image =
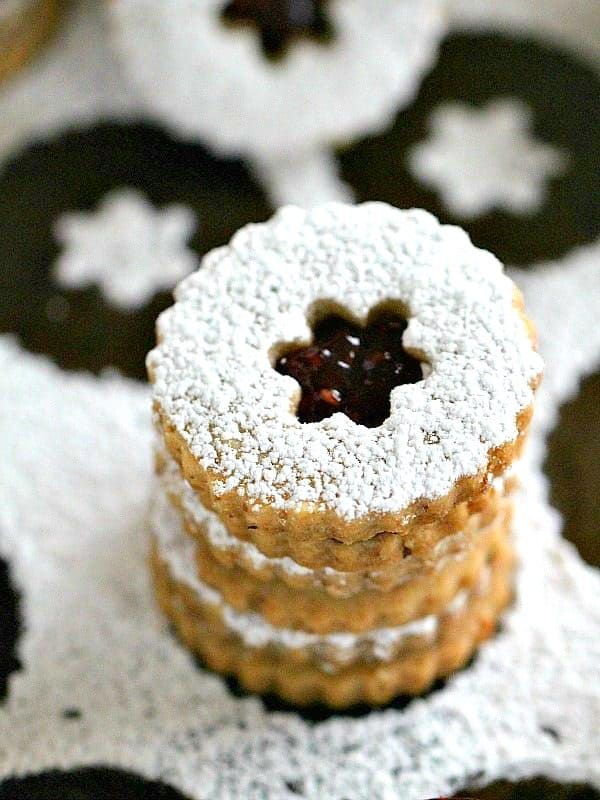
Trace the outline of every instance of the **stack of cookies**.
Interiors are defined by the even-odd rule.
[[[513,467],[525,437],[542,368],[520,294],[492,255],[473,246],[465,233],[421,211],[400,211],[380,203],[352,207],[333,203],[311,210],[283,209],[268,223],[244,227],[227,246],[206,255],[201,269],[177,287],[175,305],[158,319],[158,346],[148,356],[158,440],[156,455],[157,481],[152,518],[152,566],[158,600],[184,642],[212,669],[234,676],[250,691],[274,691],[294,703],[320,701],[339,708],[359,702],[382,703],[399,694],[417,694],[466,663],[480,642],[491,635],[511,596],[515,558],[511,542]]]

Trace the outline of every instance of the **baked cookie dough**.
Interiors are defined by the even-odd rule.
[[[205,507],[217,514],[233,535],[246,539],[252,530],[276,540],[282,533],[295,542],[331,539],[351,545],[385,532],[398,534],[410,546],[422,526],[448,517],[459,503],[473,501],[487,489],[494,476],[502,475],[520,452],[532,412],[533,397],[543,369],[520,293],[491,254],[475,248],[461,229],[441,225],[425,211],[401,211],[377,202],[356,206],[329,204],[307,211],[288,206],[266,223],[241,229],[228,245],[205,256],[201,269],[178,286],[175,305],[158,317],[158,345],[147,357],[156,417],[168,448]],[[305,424],[295,414],[307,387],[273,369],[283,354],[310,347],[313,327],[333,310],[358,326],[367,327],[377,313],[401,315],[408,320],[400,339],[404,353],[421,364],[421,379],[391,387],[389,417],[373,428],[340,412]]]

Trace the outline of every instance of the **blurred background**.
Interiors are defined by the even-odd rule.
[[[550,441],[546,465],[553,503],[565,516],[565,534],[589,563],[600,566],[600,373],[580,361],[577,339],[597,341],[600,313],[600,2],[594,0],[205,0],[0,0],[0,334],[15,335],[23,348],[48,357],[64,370],[115,371],[144,382],[144,356],[153,344],[155,316],[172,302],[171,290],[211,248],[224,244],[241,225],[266,219],[283,203],[309,205],[326,200],[382,200],[400,207],[420,206],[467,230],[476,244],[497,253],[543,318],[542,343],[565,338],[556,369],[588,372],[579,392],[564,404]],[[0,787],[0,797],[92,797],[154,797],[148,784],[127,784],[106,772]],[[540,781],[520,786],[499,785],[477,793],[480,798],[538,798],[584,800],[599,796],[590,789],[555,787]],[[4,579],[0,634],[12,638],[14,594]],[[0,645],[0,668],[6,675],[13,667],[12,647]],[[581,331],[575,320],[592,319],[590,331]]]

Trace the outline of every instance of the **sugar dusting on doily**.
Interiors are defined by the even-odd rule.
[[[358,800],[377,800],[397,796],[412,800],[449,793],[472,782],[539,774],[568,776],[600,786],[595,745],[600,699],[596,668],[600,657],[599,578],[559,536],[560,518],[547,504],[545,480],[539,470],[551,408],[576,388],[576,373],[594,370],[600,359],[600,341],[587,329],[596,299],[588,290],[599,268],[595,252],[587,248],[564,262],[562,275],[553,267],[529,274],[524,284],[541,333],[541,347],[548,364],[547,390],[541,390],[542,412],[521,470],[524,487],[517,506],[516,532],[521,561],[517,605],[506,617],[503,633],[483,647],[475,663],[450,681],[445,689],[402,710],[387,710],[356,719],[337,717],[313,726],[295,714],[270,714],[257,698],[233,698],[220,679],[196,667],[188,654],[172,639],[154,607],[146,563],[148,540],[147,512],[152,486],[151,430],[148,389],[113,375],[100,378],[62,373],[44,359],[26,354],[9,338],[0,338],[0,391],[3,401],[0,429],[4,457],[0,462],[0,542],[22,594],[25,631],[19,647],[23,670],[12,675],[8,699],[0,711],[0,776],[102,762],[168,781],[193,798],[232,796],[297,799],[287,784],[302,785],[305,798],[352,796]],[[556,308],[561,306],[561,326],[577,344],[578,359],[566,374],[555,332]],[[61,710],[75,706],[82,712],[79,720],[63,720]]]

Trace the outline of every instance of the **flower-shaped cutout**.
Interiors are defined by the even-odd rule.
[[[261,0],[230,0],[223,10],[223,18],[226,22],[254,24],[258,30],[263,51],[268,58],[276,58],[282,56],[289,45],[295,38],[308,36],[314,39],[324,41],[331,37],[333,28],[325,12],[325,0]]]
[[[390,392],[395,386],[417,382],[423,378],[422,368],[418,360],[403,348],[402,336],[407,326],[406,320],[391,311],[380,310],[377,314],[371,313],[367,326],[362,327],[338,315],[331,315],[320,320],[313,330],[313,339],[310,345],[284,352],[275,365],[277,372],[296,378],[303,392],[296,413],[301,422],[313,422],[322,420],[337,412],[343,412],[356,423],[369,427],[381,425],[390,415]]]
[[[553,146],[536,139],[532,132],[533,118],[530,109],[521,101],[509,98],[493,100],[482,108],[474,108],[462,103],[443,104],[431,115],[429,139],[416,145],[409,154],[409,168],[416,178],[428,187],[438,190],[449,211],[464,219],[474,218],[495,209],[504,209],[516,214],[532,214],[542,206],[548,181],[564,172],[567,162],[565,154]]]
[[[131,189],[119,189],[107,194],[95,211],[90,213],[68,213],[61,216],[55,226],[56,237],[64,249],[55,265],[55,275],[59,284],[68,288],[83,288],[97,283],[107,301],[122,310],[130,311],[142,306],[159,291],[171,289],[180,280],[196,268],[198,261],[195,253],[186,246],[196,227],[194,212],[184,206],[174,205],[157,210],[141,192]]]

